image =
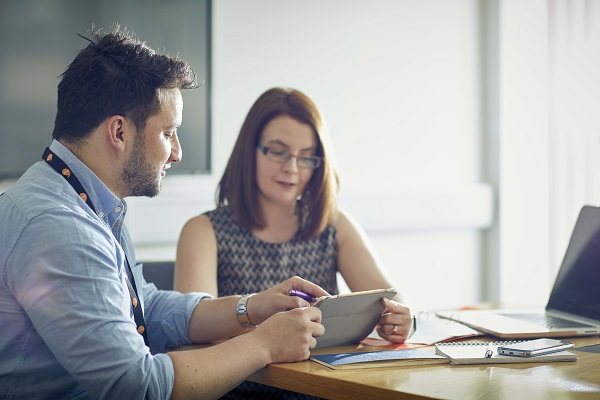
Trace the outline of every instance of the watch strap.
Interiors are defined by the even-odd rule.
[[[248,314],[247,304],[248,300],[254,294],[247,294],[240,297],[237,302],[236,309],[236,316],[241,325],[245,327],[253,327],[255,326],[251,321]]]

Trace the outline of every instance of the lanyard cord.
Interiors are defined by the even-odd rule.
[[[96,212],[92,202],[78,179],[65,162],[47,147],[42,157],[57,173],[65,178],[68,182],[91,209]],[[146,346],[149,346],[141,302],[138,300],[137,289],[132,271],[126,255],[125,259],[128,270],[131,277],[131,282],[127,275],[127,273],[125,278],[130,296],[131,304],[133,308],[134,318],[138,333],[143,336]]]

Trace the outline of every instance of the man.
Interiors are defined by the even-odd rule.
[[[176,131],[181,123],[183,105],[180,90],[196,88],[195,74],[183,60],[158,54],[117,27],[107,35],[94,32],[88,46],[80,51],[61,78],[58,88],[58,106],[52,142],[44,154],[0,199],[0,397],[9,399],[126,398],[216,398],[242,382],[249,375],[271,362],[292,362],[306,359],[318,336],[323,334],[319,310],[300,298],[286,295],[292,287],[317,296],[327,294],[320,287],[296,277],[255,296],[236,296],[214,299],[207,294],[160,291],[144,280],[123,221],[126,210],[125,196],[157,196],[161,181],[172,162],[179,162],[182,154]],[[202,349],[175,351],[170,349],[193,343],[208,343],[231,337],[228,341]]]

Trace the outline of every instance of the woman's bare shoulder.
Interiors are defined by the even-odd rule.
[[[199,235],[204,235],[209,234],[214,235],[214,229],[211,221],[209,217],[205,214],[200,214],[189,219],[184,225],[182,231],[182,235],[186,234]]]

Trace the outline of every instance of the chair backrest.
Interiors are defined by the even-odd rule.
[[[159,290],[173,290],[174,280],[174,261],[152,261],[150,262],[143,262],[143,274],[146,281],[154,283]]]

